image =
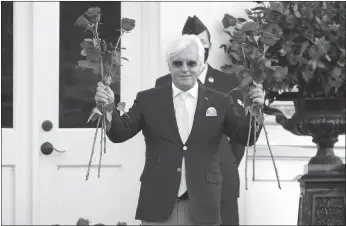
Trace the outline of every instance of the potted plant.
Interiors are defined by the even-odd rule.
[[[224,72],[235,74],[241,81],[241,87],[246,88],[254,82],[263,84],[267,99],[271,103],[275,100],[289,100],[294,102],[295,114],[289,120],[278,110],[265,106],[264,113],[276,115],[276,121],[289,131],[297,135],[311,136],[318,147],[318,152],[309,162],[309,172],[323,172],[343,163],[340,158],[334,155],[333,148],[338,139],[338,135],[345,134],[345,2],[270,2],[266,4],[258,2],[258,6],[250,10],[245,9],[248,19],[236,18],[226,13],[222,20],[224,30],[230,37],[229,42],[220,46],[229,57],[231,64],[227,64],[221,67]],[[294,88],[298,92],[291,92]]]

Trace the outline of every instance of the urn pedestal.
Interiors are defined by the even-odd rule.
[[[308,167],[308,172],[299,179],[301,191],[300,194],[299,208],[298,225],[345,225],[345,165],[339,157],[335,156],[333,149],[335,144],[338,140],[338,135],[345,134],[345,98],[314,98],[310,99],[294,99],[295,113],[290,120],[281,115],[276,116],[276,121],[293,134],[301,136],[312,136],[312,141],[316,144],[318,149],[316,155],[309,160]]]

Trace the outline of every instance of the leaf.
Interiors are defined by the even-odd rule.
[[[320,18],[318,18],[317,16],[315,17],[318,24],[322,24],[322,20],[321,22]]]
[[[82,57],[83,56],[87,56],[86,49],[82,49],[81,52]]]
[[[250,10],[246,9],[245,8],[245,13],[248,15],[252,15],[252,12]]]
[[[310,44],[309,41],[306,41],[302,44],[300,52],[301,56],[306,50]]]
[[[326,65],[321,61],[318,61],[317,63],[317,67],[320,68],[327,69]]]
[[[303,79],[307,82],[305,83],[309,83],[309,82],[312,78],[313,77],[313,73],[309,70],[305,69],[302,73],[303,77],[302,75]]]
[[[235,52],[231,52],[231,54],[234,58],[235,59],[238,61],[242,61],[241,57],[236,53]]]
[[[247,20],[243,18],[237,18],[237,21],[240,22],[246,22]]]
[[[77,62],[79,67],[84,68],[92,68],[90,61],[86,60],[80,60],[78,61]]]
[[[86,48],[87,59],[91,61],[99,61],[101,57],[101,54],[99,50],[95,48],[88,48],[87,50]]]
[[[93,43],[93,39],[89,38],[85,38],[84,41],[90,43],[88,42]]]
[[[87,123],[89,123],[91,121],[95,122],[94,121],[100,116],[94,112],[92,112],[92,113],[88,119]]]
[[[330,63],[331,59],[327,54],[326,55],[325,53],[325,57]]]
[[[245,66],[243,65],[224,65],[219,68],[224,72],[228,74],[233,74],[238,75],[240,71],[244,70],[245,68]]]
[[[94,48],[94,45],[91,43],[87,42],[83,42],[80,44],[81,48],[87,49],[88,48]]]
[[[253,16],[248,16],[250,20],[251,19],[255,21],[257,21],[259,19]]]
[[[233,37],[233,36],[230,31],[226,30],[223,30],[224,32],[232,37]]]
[[[294,6],[294,14],[297,18],[301,18],[301,15],[298,10],[298,6],[296,3]]]
[[[225,53],[226,53],[227,49],[227,45],[223,44],[218,48],[223,48]]]
[[[99,107],[95,107],[93,110],[94,113],[101,115],[103,115],[101,112],[98,108]]]
[[[260,10],[264,10],[267,8],[265,7],[255,7],[251,9],[253,11]]]
[[[312,62],[312,66],[313,70],[316,70],[317,66],[317,60],[313,60]]]
[[[79,16],[77,20],[76,20],[74,25],[77,26],[85,27],[86,28],[88,27],[90,22],[83,16]]]
[[[246,87],[250,85],[251,83],[252,85],[253,79],[251,75],[251,72],[249,70],[245,69],[245,70],[240,71],[237,76],[241,82],[240,81],[239,87]]]
[[[106,118],[108,122],[111,122],[112,118],[112,114],[108,111],[106,111]]]
[[[342,72],[342,68],[338,66],[335,66],[332,71],[331,76],[334,77],[339,77],[340,76]]]
[[[114,51],[116,52],[112,52],[112,64],[115,64],[119,66],[121,65],[120,58],[121,60],[120,55],[121,57],[120,51]]]
[[[127,61],[129,61],[129,59],[124,57],[120,57],[123,59]]]

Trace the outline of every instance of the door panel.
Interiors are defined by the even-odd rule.
[[[80,217],[88,218],[92,224],[100,223],[114,225],[119,221],[125,221],[129,224],[139,224],[134,220],[139,190],[139,174],[143,167],[144,145],[142,134],[138,134],[134,139],[122,144],[113,144],[107,138],[107,153],[102,156],[101,178],[97,176],[100,148],[100,135],[97,139],[89,180],[85,181],[95,131],[94,124],[85,124],[94,105],[94,97],[97,82],[101,79],[87,72],[75,71],[75,67],[80,53],[80,43],[84,37],[70,37],[77,34],[83,34],[83,29],[67,24],[68,21],[74,23],[73,19],[63,20],[72,17],[71,13],[75,12],[75,19],[86,10],[86,3],[82,4],[66,2],[62,6],[57,2],[34,2],[34,9],[34,113],[34,157],[39,167],[33,174],[37,185],[34,190],[34,224],[65,224],[74,225]],[[139,54],[140,47],[141,11],[140,3],[132,3],[108,2],[100,4],[101,11],[105,8],[120,7],[121,16],[113,11],[113,17],[108,13],[107,20],[100,26],[107,26],[107,22],[112,19],[117,20],[114,26],[118,29],[122,17],[129,17],[136,20],[136,28],[130,33],[123,36],[121,45],[127,48],[122,54],[131,61],[124,62],[121,73],[121,80],[113,87],[119,99],[131,106],[136,93],[141,90],[140,76],[141,76]],[[40,145],[45,142],[49,142],[58,150],[67,152],[61,153],[54,151],[49,155],[45,155],[40,152]],[[47,132],[41,129],[41,123],[46,120],[50,120],[53,125],[53,130]],[[69,29],[61,28],[63,23]],[[43,34],[50,34],[48,38]],[[114,38],[111,32],[110,39]]]

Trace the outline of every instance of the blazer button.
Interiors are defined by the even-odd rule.
[[[179,168],[177,168],[177,172],[181,172],[181,169]]]
[[[184,145],[183,150],[186,151],[187,149],[186,145],[185,147]]]

